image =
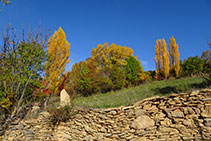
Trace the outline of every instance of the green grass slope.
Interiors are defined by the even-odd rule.
[[[203,86],[203,78],[201,77],[194,77],[190,78],[184,78],[173,80],[154,81],[145,83],[145,84],[135,87],[119,90],[120,91],[111,92],[103,94],[98,94],[87,97],[79,97],[74,100],[74,105],[77,107],[84,107],[101,108],[105,108],[123,106],[129,105],[145,98],[158,95],[159,96],[164,96],[168,95],[172,93],[186,92],[195,89],[202,88]]]

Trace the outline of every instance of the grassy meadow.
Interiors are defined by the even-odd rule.
[[[105,108],[123,106],[129,105],[142,99],[154,96],[165,96],[170,94],[173,93],[185,92],[190,91],[194,89],[202,88],[203,86],[203,78],[201,77],[194,77],[190,78],[184,78],[172,80],[168,80],[156,81],[146,82],[146,83],[139,86],[129,88],[125,88],[121,90],[102,94],[98,94],[92,95],[88,97],[77,97],[74,101],[74,106],[79,107],[84,107],[101,108]]]

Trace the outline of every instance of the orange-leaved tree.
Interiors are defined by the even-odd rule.
[[[170,48],[170,69],[173,70],[174,70],[176,76],[180,75],[179,74],[180,68],[180,61],[179,56],[180,56],[178,48],[178,44],[176,44],[175,38],[172,36],[170,39],[169,50]]]
[[[58,91],[58,88],[61,83],[62,79],[59,79],[60,75],[61,76],[65,69],[67,62],[68,64],[70,60],[68,59],[70,54],[69,50],[70,48],[70,43],[66,40],[66,36],[64,31],[63,31],[61,27],[52,35],[48,42],[48,48],[47,53],[48,51],[48,59],[45,64],[45,72],[46,78],[48,82],[48,86],[50,90],[51,90],[53,94]]]

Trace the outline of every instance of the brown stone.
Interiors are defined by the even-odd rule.
[[[188,114],[195,114],[195,113],[191,107],[185,107],[184,109],[183,107],[184,113],[185,114],[187,115]]]
[[[172,121],[170,119],[166,118],[164,120],[160,121],[160,123],[161,125],[168,126],[172,124]]]
[[[193,96],[198,95],[200,91],[198,90],[191,92],[191,94],[189,95]]]
[[[163,119],[166,115],[164,113],[160,112],[159,113],[155,115],[155,120],[158,121]]]
[[[183,111],[182,113],[179,109],[174,110],[176,111],[171,112],[172,116],[176,118],[180,118],[184,117]]]
[[[159,131],[163,133],[167,133],[178,134],[180,132],[178,130],[174,128],[164,127],[161,126],[159,129]]]
[[[193,120],[191,119],[185,119],[183,122],[183,123],[185,126],[194,127],[195,125]]]
[[[67,93],[65,89],[63,89],[60,93],[60,107],[63,107],[67,105],[70,105],[70,97],[68,93]]]
[[[137,117],[145,114],[146,112],[146,110],[142,109],[137,109],[136,111],[135,109],[135,114]]]
[[[148,116],[144,115],[140,116],[132,122],[131,127],[137,129],[144,129],[149,127],[154,126],[155,122],[155,121]]]
[[[205,118],[211,118],[211,105],[206,105],[204,110],[202,111],[201,116]]]
[[[147,110],[150,112],[155,112],[153,113],[158,112],[158,108],[157,107],[153,105],[154,106],[152,106]]]
[[[144,105],[143,108],[145,110],[149,110],[151,107],[151,103]]]

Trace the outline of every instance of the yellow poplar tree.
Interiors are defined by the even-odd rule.
[[[167,78],[169,74],[169,62],[170,64],[169,59],[169,53],[167,49],[167,45],[164,39],[162,39],[161,52],[162,52],[161,63],[161,69],[165,78]]]
[[[170,67],[173,71],[174,70],[176,76],[180,75],[179,74],[180,68],[180,61],[179,56],[180,56],[178,48],[178,44],[176,44],[175,38],[172,36],[170,39],[170,46],[169,44],[170,52]]]
[[[69,50],[70,48],[70,43],[66,40],[66,36],[64,31],[63,31],[61,27],[59,27],[58,31],[55,31],[55,32],[48,42],[48,48],[47,53],[48,51],[48,60],[45,65],[46,69],[45,71],[46,75],[46,78],[49,83],[49,89],[54,93],[56,92],[60,83],[61,83],[59,77],[64,72],[67,62],[68,64],[70,60],[68,59],[70,54]]]
[[[155,55],[154,60],[156,65],[156,69],[155,73],[156,71],[156,76],[154,77],[158,78],[157,77],[161,72],[161,50],[160,52],[161,48],[160,49],[161,45],[161,41],[159,38],[156,42],[155,49]]]
[[[164,39],[160,40],[162,39],[158,39],[156,42],[155,49],[155,56],[154,58],[156,66],[156,78],[159,74],[163,74],[164,77],[167,78],[169,74],[169,52],[167,50],[167,45]]]

